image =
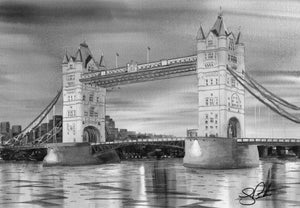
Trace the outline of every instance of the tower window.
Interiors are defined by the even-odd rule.
[[[94,115],[95,106],[94,108],[93,106],[89,108],[91,109],[88,111],[90,111],[89,114],[90,112],[90,117],[93,117]]]
[[[92,94],[90,94],[89,97],[89,101],[93,102],[94,95]]]
[[[213,98],[209,98],[211,99],[208,101],[210,101],[210,105],[214,105],[214,103]]]
[[[235,63],[236,65],[237,61],[237,57],[232,55],[228,54],[228,61],[231,62]]]
[[[239,97],[236,93],[232,95],[231,99],[232,107],[240,108],[241,106],[241,102]]]
[[[86,98],[85,95],[83,95],[82,99],[84,102]]]
[[[230,38],[229,41],[229,50],[234,50],[234,43],[233,39]]]
[[[214,40],[210,39],[207,41],[207,45],[209,46],[212,46],[213,45],[213,41]]]
[[[207,52],[209,53],[205,53],[205,59],[207,60],[211,59],[215,59],[215,57],[216,57],[214,52]]]
[[[68,117],[75,117],[76,115],[76,110],[69,110],[68,113]]]
[[[231,86],[234,87],[236,86],[236,83],[235,78],[232,77],[231,80]]]
[[[215,97],[215,105],[218,105],[218,97]]]

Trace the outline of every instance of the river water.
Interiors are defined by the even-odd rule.
[[[109,164],[89,166],[69,167],[43,167],[41,163],[0,163],[0,170],[0,207],[18,207],[22,208],[47,207],[74,207],[79,208],[84,207],[95,208],[103,207],[107,208],[124,207],[132,208],[137,207],[211,207],[229,208],[240,207],[257,207],[261,208],[270,207],[278,208],[293,207],[300,207],[300,160],[294,161],[283,161],[277,160],[261,161],[260,167],[249,169],[227,170],[203,170],[186,168],[182,166],[182,159],[166,159],[164,160],[141,160],[123,161],[117,164]],[[262,181],[266,181],[269,169],[272,183],[272,191],[267,192],[272,195],[255,200],[255,204],[249,206],[241,205],[239,199],[242,189],[255,186]],[[248,198],[241,203],[253,203],[252,199]]]

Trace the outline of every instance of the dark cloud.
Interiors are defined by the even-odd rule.
[[[5,22],[22,23],[30,23],[34,24],[39,23],[62,23],[69,21],[76,23],[78,20],[80,23],[84,20],[88,20],[92,22],[105,21],[111,20],[114,18],[138,20],[143,21],[152,19],[153,20],[159,20],[163,19],[174,20],[174,17],[184,14],[195,15],[199,14],[199,9],[189,7],[185,5],[175,7],[173,6],[161,8],[156,6],[151,8],[147,7],[147,5],[132,8],[125,3],[127,2],[105,1],[94,1],[87,0],[83,1],[5,1],[0,4],[0,19]],[[200,9],[203,13],[207,13],[210,11],[205,10],[205,6]]]
[[[69,2],[63,1],[49,2],[38,2],[10,1],[6,1],[0,4],[0,19],[5,22],[22,23],[50,23],[70,21],[75,22],[82,19],[89,19],[92,21],[96,19],[98,21],[103,21],[112,20],[111,8],[122,8],[123,4],[121,3],[104,2],[82,1]]]

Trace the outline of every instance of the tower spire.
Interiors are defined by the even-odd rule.
[[[227,36],[228,34],[227,28],[226,27],[224,23],[223,16],[222,17],[223,13],[221,10],[218,15],[218,17],[214,25],[211,30],[211,32],[212,32],[217,36]]]
[[[204,40],[205,38],[205,36],[201,23],[199,29],[197,33],[196,40]]]
[[[220,6],[220,10],[219,11],[218,16],[223,16],[223,13],[222,6]]]
[[[240,42],[241,30],[240,32],[241,27],[239,26],[237,39],[236,40],[236,44],[239,44]]]
[[[65,64],[67,64],[69,62],[69,58],[67,53],[67,49],[65,49],[65,55],[64,55],[62,63]]]

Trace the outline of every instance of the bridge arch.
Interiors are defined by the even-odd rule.
[[[240,138],[241,136],[241,126],[239,120],[235,117],[231,117],[228,122],[227,131],[227,138]]]
[[[100,132],[96,127],[92,126],[86,126],[83,130],[83,142],[96,143],[100,141]]]

